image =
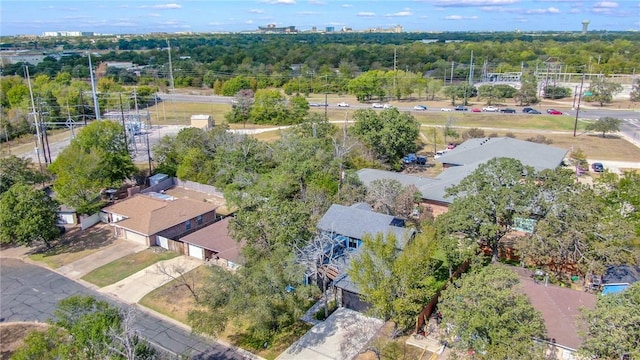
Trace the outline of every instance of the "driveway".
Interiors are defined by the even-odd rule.
[[[3,258],[0,264],[0,322],[25,321],[34,321],[43,322],[53,317],[53,313],[59,301],[72,295],[89,295],[101,300],[105,300],[124,309],[128,307],[94,291],[84,287],[78,283],[52,271],[35,265],[29,264],[17,259]],[[192,359],[239,359],[244,359],[252,357],[244,352],[192,334],[188,330],[145,312],[137,311],[134,321],[134,328],[139,332],[141,336],[156,346],[176,354],[183,354]]]
[[[147,294],[155,289],[172,280],[171,276],[175,277],[182,273],[187,272],[203,264],[201,260],[196,259],[186,256],[179,256],[174,258],[156,263],[114,284],[99,289],[100,292],[111,294],[120,300],[127,303],[134,304],[141,300]],[[158,270],[163,269],[168,275]]]
[[[127,255],[141,251],[147,248],[145,245],[139,244],[129,241],[119,239],[113,244],[98,251],[57,269],[57,272],[72,279],[79,279],[91,271]]]
[[[384,324],[383,320],[368,317],[358,312],[344,308],[339,308],[328,318],[320,324],[316,325],[284,352],[278,356],[276,360],[288,360],[301,359],[310,360],[339,359],[352,359],[363,349]]]

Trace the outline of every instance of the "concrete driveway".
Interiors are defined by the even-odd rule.
[[[303,359],[307,360],[342,359],[352,359],[359,353],[374,336],[384,324],[383,320],[368,317],[358,312],[344,308],[339,308],[328,318],[320,324],[316,325],[284,352],[278,356],[276,360],[286,360]]]
[[[133,304],[138,302],[147,294],[155,289],[172,280],[172,277],[159,271],[159,267],[163,268],[171,275],[175,277],[181,272],[187,272],[203,264],[203,261],[187,256],[178,256],[178,257],[156,263],[114,284],[99,289],[100,292],[110,294],[122,301],[128,303]]]
[[[57,269],[56,271],[69,278],[77,280],[91,271],[127,255],[141,251],[148,248],[144,245],[125,240],[119,239],[109,246],[98,251]]]

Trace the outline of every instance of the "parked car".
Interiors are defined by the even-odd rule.
[[[447,147],[447,150],[451,150],[456,148],[457,144],[453,143],[449,143]]]
[[[427,110],[427,106],[421,105],[417,105],[413,107],[414,110],[419,111],[425,111]]]
[[[510,108],[505,108],[500,110],[501,113],[514,113],[515,115],[516,111],[517,110]]]
[[[417,157],[415,153],[410,153],[405,156],[404,156],[402,160],[404,164],[411,164],[417,161]]]
[[[564,114],[560,111],[553,109],[547,109],[547,113],[551,115],[561,115]]]
[[[593,171],[596,172],[604,172],[604,167],[602,163],[596,162],[591,165]]]
[[[416,160],[416,164],[421,165],[425,165],[427,164],[427,160],[426,156],[417,156]]]
[[[472,107],[471,112],[481,112],[481,109],[477,108],[473,108]]]
[[[345,102],[341,102],[336,105],[339,107],[349,107],[349,104]]]
[[[445,150],[439,150],[438,152],[437,150],[434,156],[434,159],[436,159],[444,155],[447,151]]]
[[[486,106],[488,107],[483,107],[482,110],[484,112],[498,112],[499,110],[499,109],[493,106]]]
[[[468,110],[467,107],[459,105],[454,108],[455,111],[466,111]]]
[[[445,112],[449,112],[454,111],[450,108],[441,108],[440,110]]]
[[[373,103],[372,106],[372,108],[383,108],[383,104],[377,103]]]
[[[528,111],[527,114],[541,114],[541,112],[535,109],[532,109]]]

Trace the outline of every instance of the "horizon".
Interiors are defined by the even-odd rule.
[[[298,32],[308,32],[315,28],[319,33],[332,26],[339,33],[343,28],[358,32],[374,29],[387,30],[400,26],[404,32],[582,32],[583,21],[588,21],[588,32],[634,32],[640,30],[640,2],[628,0],[617,1],[567,0],[410,0],[400,1],[274,0],[212,1],[180,0],[158,1],[152,0],[112,1],[106,4],[100,1],[52,0],[3,0],[0,9],[0,35],[5,36],[41,36],[46,32],[87,32],[99,35],[130,35],[160,33],[231,33],[252,32],[272,24],[278,27],[294,26]]]

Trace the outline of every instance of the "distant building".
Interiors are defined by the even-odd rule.
[[[95,32],[90,32],[70,31],[56,31],[52,32],[44,32],[42,36],[45,37],[72,37],[91,36],[95,36]]]
[[[259,32],[266,33],[297,33],[298,31],[294,26],[278,27],[274,24],[270,24],[265,27],[260,26],[259,28]]]
[[[586,34],[588,31],[588,26],[590,23],[590,21],[588,20],[583,20],[582,23],[582,34]]]
[[[331,26],[327,26],[325,29],[325,32],[329,33],[331,32],[335,32],[335,27]]]

